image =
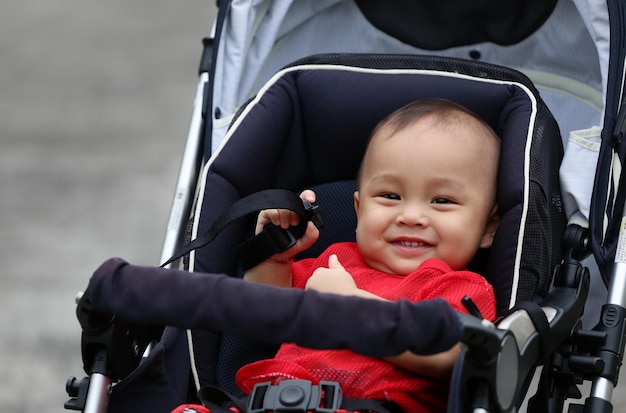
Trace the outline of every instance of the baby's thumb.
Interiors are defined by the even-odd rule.
[[[328,261],[328,268],[331,269],[344,269],[344,268],[340,262],[336,254],[331,254]]]

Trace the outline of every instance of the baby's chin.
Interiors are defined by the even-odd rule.
[[[402,263],[397,263],[397,265],[388,265],[388,264],[375,261],[370,262],[366,260],[368,266],[374,269],[391,275],[403,277],[408,275],[416,271],[422,264],[426,259],[416,262],[414,261],[405,265],[400,264]]]

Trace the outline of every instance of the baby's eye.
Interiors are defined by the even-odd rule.
[[[437,197],[432,200],[432,203],[437,204],[452,204],[455,202],[451,200],[451,199],[443,197]]]
[[[378,196],[391,200],[400,200],[400,196],[398,194],[392,193],[383,193]]]

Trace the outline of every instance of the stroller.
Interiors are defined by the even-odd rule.
[[[623,350],[623,309],[618,240],[623,195],[608,183],[619,182],[619,148],[623,131],[617,84],[621,84],[621,34],[607,23],[622,12],[619,4],[597,5],[563,1],[538,6],[527,12],[528,28],[501,38],[490,37],[495,33],[470,36],[460,28],[465,44],[438,36],[423,37],[402,30],[397,23],[423,13],[404,3],[396,8],[386,1],[387,20],[373,2],[322,1],[310,4],[236,2],[221,4],[214,41],[207,41],[198,94],[210,97],[196,107],[180,179],[190,190],[177,192],[163,254],[164,262],[182,244],[182,232],[196,191],[197,163],[203,165],[188,239],[202,234],[227,207],[243,195],[273,186],[297,191],[314,185],[328,225],[317,245],[351,237],[344,228],[354,228],[351,205],[340,204],[354,188],[354,174],[363,151],[363,139],[381,117],[402,103],[424,96],[446,97],[470,107],[501,133],[509,163],[500,179],[500,201],[510,205],[489,257],[478,257],[474,265],[488,276],[497,292],[499,314],[505,317],[494,330],[464,318],[464,341],[469,349],[454,376],[449,410],[514,411],[527,377],[536,364],[544,364],[541,388],[548,389],[536,401],[546,411],[557,411],[581,379],[592,380],[593,388],[586,409],[610,411],[611,390],[616,382]],[[83,356],[91,381],[67,383],[76,398],[69,408],[104,410],[110,380],[124,379],[114,386],[108,405],[109,411],[165,411],[194,398],[195,388],[213,383],[233,393],[232,372],[237,366],[271,353],[275,348],[242,341],[241,336],[274,342],[281,334],[242,330],[226,325],[223,330],[238,334],[222,335],[206,329],[183,331],[198,324],[163,314],[150,314],[151,303],[134,294],[131,305],[120,291],[119,301],[91,296],[97,307],[126,320],[170,326],[164,330],[123,325],[92,312],[86,299],[78,307],[83,330]],[[229,225],[212,244],[191,253],[187,265],[190,271],[237,275],[237,242],[250,230],[244,221]],[[558,169],[562,154],[559,130],[581,149],[598,146],[593,133],[603,133],[592,206],[581,182],[570,185],[565,162],[563,188],[559,188]],[[587,272],[578,264],[586,255],[589,244],[610,292],[600,322],[594,331],[583,330],[579,322],[589,287]],[[576,45],[577,54],[556,46],[551,51],[559,65],[557,73],[547,70],[538,45],[555,41],[554,34]],[[590,236],[578,225],[565,232],[569,240],[561,251],[565,212],[573,223],[590,215]],[[105,357],[99,359],[101,342],[124,336],[123,345],[104,351]],[[350,28],[334,40],[321,28]],[[284,65],[304,55],[338,51],[342,53],[312,56],[280,70]],[[532,305],[508,313],[521,302],[542,303],[539,315]],[[115,326],[110,331],[88,327],[94,322]],[[532,80],[511,69],[478,60],[503,64],[523,70]],[[149,281],[167,287],[167,280],[157,274]],[[584,159],[594,168],[596,154],[592,152]],[[574,177],[589,180],[591,168]],[[349,139],[342,141],[336,135],[349,131]],[[122,356],[125,344],[131,346],[130,356]],[[288,100],[273,100],[280,91]],[[172,269],[168,276],[185,276]],[[568,69],[580,74],[569,78]],[[453,15],[446,24],[457,24]],[[563,260],[552,278],[552,269]]]

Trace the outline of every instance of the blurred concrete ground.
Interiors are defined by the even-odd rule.
[[[70,375],[83,376],[80,355],[80,330],[74,314],[75,293],[84,288],[91,273],[106,258],[119,255],[137,264],[157,264],[197,81],[196,70],[201,51],[201,38],[209,33],[216,9],[213,0],[137,0],[79,1],[11,0],[3,2],[0,22],[0,259],[3,263],[0,278],[0,413],[63,412],[65,379]],[[615,412],[626,411],[624,379],[614,394]]]
[[[209,34],[215,13],[214,0],[137,0],[79,1],[11,0],[2,2],[0,17],[0,229],[0,262],[0,412],[61,412],[65,401],[65,382],[68,375],[83,376],[80,354],[80,330],[74,314],[75,293],[85,287],[92,271],[108,256],[122,256],[135,263],[157,264],[195,92],[202,37]]]

